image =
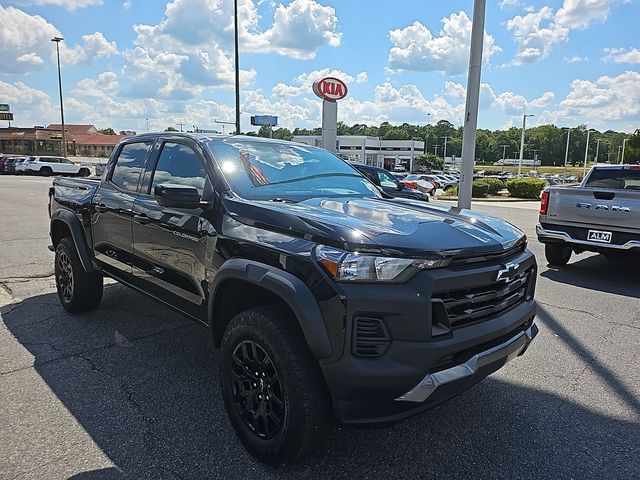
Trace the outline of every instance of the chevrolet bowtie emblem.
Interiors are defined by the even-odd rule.
[[[497,278],[496,280],[499,282],[509,282],[515,279],[518,270],[520,266],[518,263],[507,263],[502,269],[498,271]]]

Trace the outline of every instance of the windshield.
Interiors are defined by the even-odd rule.
[[[380,196],[379,190],[345,162],[327,151],[309,146],[286,143],[255,142],[244,139],[229,138],[224,140],[212,140],[208,144],[229,183],[234,191],[243,198],[254,200],[269,200],[298,201],[321,196],[337,197],[342,196]]]
[[[631,169],[630,168],[614,169],[595,169],[588,178],[585,187],[590,188],[623,189],[636,190],[640,190],[640,167]]]

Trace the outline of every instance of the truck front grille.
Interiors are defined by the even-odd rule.
[[[439,292],[432,297],[433,311],[433,322],[452,329],[494,317],[510,309],[526,300],[530,276],[533,270],[529,269],[521,273],[508,282],[500,282],[470,289]]]

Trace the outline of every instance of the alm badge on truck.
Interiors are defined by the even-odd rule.
[[[601,243],[605,243],[610,244],[612,237],[612,233],[607,231],[593,230],[589,230],[588,233],[587,240]]]

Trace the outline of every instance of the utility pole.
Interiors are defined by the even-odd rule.
[[[62,153],[63,157],[67,157],[67,150],[65,128],[64,116],[63,99],[61,76],[60,57],[59,52],[59,43],[64,40],[62,37],[55,37],[50,40],[56,43],[57,61],[59,88],[60,106],[61,116],[62,138]]]
[[[526,127],[526,121],[527,117],[532,117],[535,115],[531,114],[524,114],[523,117],[523,121],[521,137],[520,153],[519,157],[518,172],[518,178],[521,174],[524,152],[525,133]]]
[[[444,162],[446,162],[446,158],[447,142],[450,137],[448,136],[444,136],[442,137],[438,137],[444,139],[443,159]]]
[[[624,164],[624,160],[625,148],[626,143],[629,139],[627,138],[625,139],[623,139],[622,152],[622,162],[620,163]]]
[[[460,180],[458,191],[458,209],[471,209],[471,199],[475,154],[477,122],[480,88],[483,44],[486,0],[474,0],[474,6],[470,50],[470,55],[465,108],[462,154],[462,164]]]
[[[570,136],[572,129],[568,127],[567,132],[567,137],[565,155],[564,165],[563,174],[564,180],[566,181],[567,170],[567,166],[569,149]]]
[[[239,68],[239,51],[238,28],[238,1],[234,0],[234,25],[235,57],[235,122],[236,134],[239,135],[240,133],[240,113]]]
[[[595,163],[597,164],[599,160],[599,147],[601,139],[597,139],[597,145],[595,157]]]
[[[588,129],[587,134],[584,162],[583,173],[583,179],[586,175],[587,169],[588,156],[589,144],[589,140],[591,131],[593,131],[592,129]]]
[[[501,175],[502,174],[504,174],[505,161],[506,153],[506,148],[510,145],[501,145],[499,146],[503,148],[502,163]]]

